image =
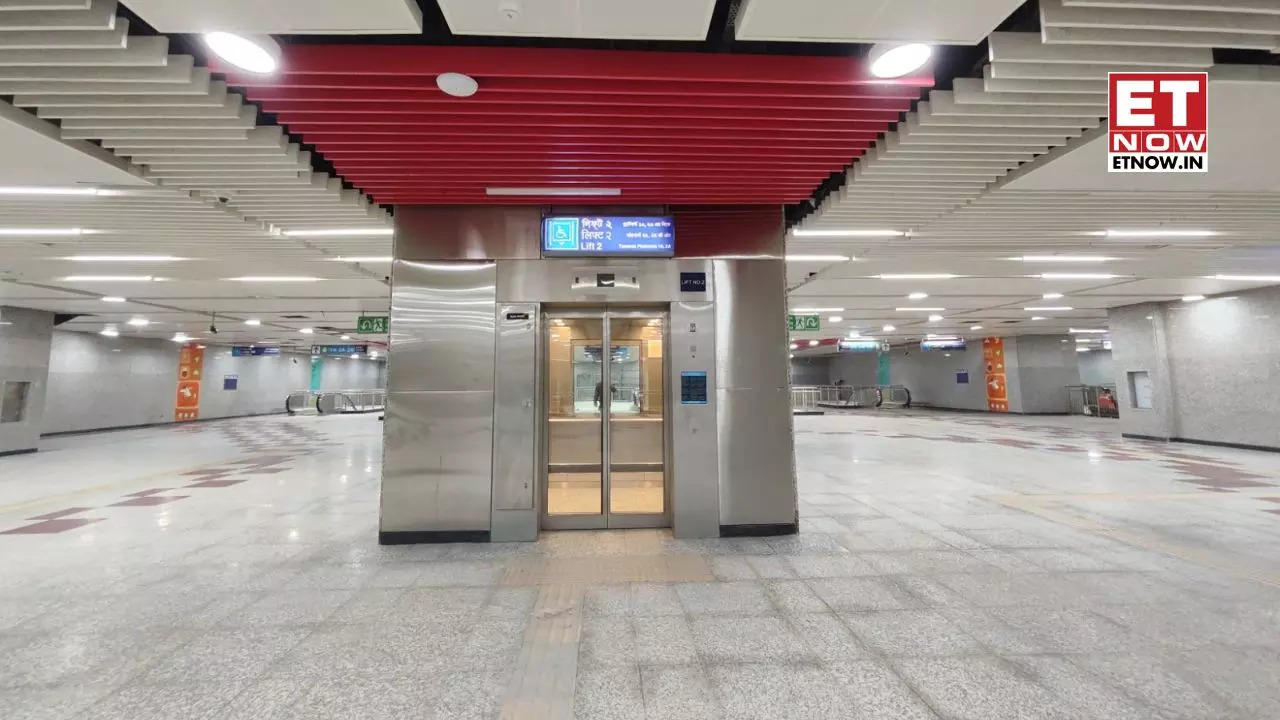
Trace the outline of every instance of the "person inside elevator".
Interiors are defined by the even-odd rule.
[[[594,394],[594,404],[597,409],[601,409],[603,402],[603,381],[597,381]],[[611,383],[610,388],[610,396],[611,398],[617,389],[616,385]]]

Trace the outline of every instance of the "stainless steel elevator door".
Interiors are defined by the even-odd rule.
[[[543,383],[545,390],[545,468],[542,498],[542,527],[550,529],[581,529],[663,527],[670,525],[667,461],[666,312],[657,310],[595,310],[547,312],[544,326]]]

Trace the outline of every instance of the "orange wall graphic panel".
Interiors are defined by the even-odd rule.
[[[175,407],[175,421],[180,422],[189,421],[198,419],[199,411],[200,389],[203,372],[204,349],[194,346],[185,346],[180,350]]]
[[[986,390],[989,412],[1008,412],[1009,408],[1005,369],[1005,362],[1003,338],[984,338],[983,345]]]

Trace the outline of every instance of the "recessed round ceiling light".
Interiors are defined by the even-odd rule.
[[[478,90],[478,82],[473,78],[462,73],[446,72],[437,76],[436,81],[438,88],[446,94],[455,97],[465,98],[473,96]]]
[[[926,64],[931,56],[932,50],[929,45],[919,43],[897,44],[881,44],[874,45],[869,56],[871,75],[880,78],[898,78],[916,71]]]
[[[280,45],[268,35],[244,35],[226,32],[210,32],[203,36],[204,43],[221,59],[247,72],[264,75],[274,73],[279,67],[282,55]]]

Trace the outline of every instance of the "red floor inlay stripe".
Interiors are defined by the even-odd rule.
[[[134,497],[141,498],[155,495],[173,489],[171,488],[155,488],[128,494],[125,497]]]
[[[51,520],[61,518],[66,516],[94,509],[89,507],[73,507],[66,509],[30,518],[30,520]]]
[[[227,487],[246,482],[245,480],[206,480],[200,482],[189,484],[186,488],[216,488]]]
[[[0,532],[0,535],[35,534],[55,534],[71,530],[104,520],[106,518],[61,518],[48,520],[11,530]]]
[[[147,496],[145,497],[136,497],[133,499],[112,504],[111,507],[137,507],[156,506],[184,499],[190,496]]]

